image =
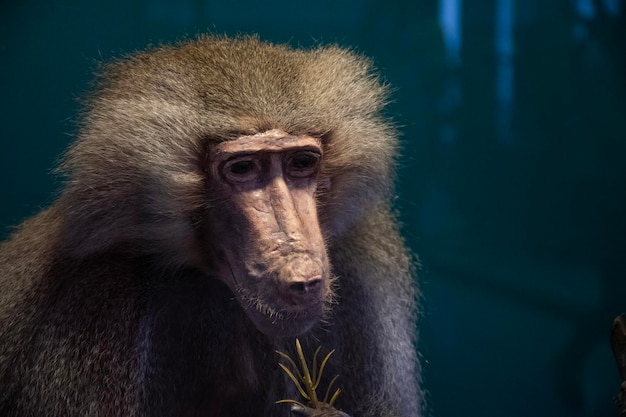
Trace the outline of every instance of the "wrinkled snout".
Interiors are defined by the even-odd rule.
[[[320,304],[323,300],[326,280],[326,272],[323,266],[324,259],[313,259],[309,254],[301,254],[289,257],[282,269],[278,273],[278,295],[282,300],[288,310],[298,311],[304,309]]]
[[[270,283],[275,289],[278,302],[288,311],[301,311],[322,303],[327,287],[328,264],[324,242],[317,217],[315,200],[312,190],[305,188],[290,188],[282,176],[276,175],[267,185],[263,192],[254,192],[247,194],[248,202],[248,209],[244,210],[253,239],[258,244],[252,244],[255,254],[253,255],[255,268],[249,268],[250,275],[259,280],[275,281]]]

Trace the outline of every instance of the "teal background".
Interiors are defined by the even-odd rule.
[[[389,111],[403,131],[404,156],[401,161],[398,205],[408,243],[421,256],[424,302],[420,344],[430,413],[436,416],[616,416],[612,398],[619,390],[619,378],[607,340],[613,317],[626,309],[625,201],[626,197],[626,3],[621,0],[393,0],[244,1],[178,0],[42,1],[1,2],[0,13],[0,225],[4,238],[13,226],[51,201],[59,184],[50,171],[59,155],[72,139],[79,99],[88,88],[97,61],[110,59],[153,43],[172,41],[204,31],[232,34],[256,32],[266,40],[309,46],[319,41],[351,46],[370,56],[396,91]]]

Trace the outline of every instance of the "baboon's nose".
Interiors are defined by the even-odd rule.
[[[295,280],[289,283],[286,288],[286,294],[291,303],[292,306],[297,307],[305,307],[317,304],[321,301],[321,293],[323,285],[323,281],[321,276],[314,276],[316,277]]]

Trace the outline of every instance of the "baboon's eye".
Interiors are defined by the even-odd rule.
[[[231,174],[237,175],[238,176],[247,174],[254,169],[254,165],[252,161],[239,161],[230,165],[229,169]]]
[[[259,166],[257,161],[249,156],[241,157],[229,160],[223,165],[222,174],[227,181],[237,183],[249,182],[256,179],[260,171]]]
[[[286,167],[286,171],[289,176],[298,178],[316,175],[318,168],[321,155],[315,152],[309,151],[300,151],[290,156],[287,160]]]

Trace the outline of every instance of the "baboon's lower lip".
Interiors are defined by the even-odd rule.
[[[268,336],[281,337],[290,337],[297,336],[306,332],[320,320],[323,312],[323,303],[321,302],[313,307],[303,308],[298,311],[274,310],[261,305],[246,308],[246,313],[257,329]]]

